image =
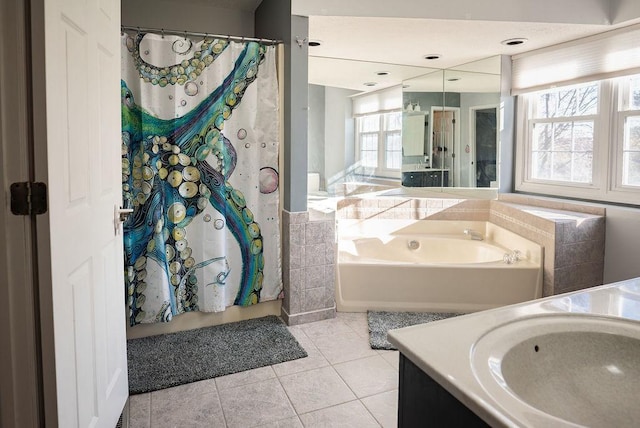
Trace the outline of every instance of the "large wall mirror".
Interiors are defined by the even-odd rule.
[[[402,186],[407,187],[425,187],[451,190],[455,188],[476,189],[498,189],[499,118],[500,88],[500,57],[496,56],[449,69],[432,72],[403,82],[402,169]]]

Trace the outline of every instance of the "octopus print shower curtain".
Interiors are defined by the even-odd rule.
[[[124,207],[134,209],[124,224],[125,278],[130,324],[170,321],[174,315],[192,311],[221,311],[231,305],[249,305],[278,298],[281,291],[278,180],[278,97],[274,47],[252,42],[239,43],[211,38],[195,40],[185,36],[146,33],[122,35],[122,184]]]

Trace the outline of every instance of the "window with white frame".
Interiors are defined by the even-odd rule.
[[[374,169],[374,174],[384,177],[398,177],[402,162],[402,142],[401,138],[402,114],[399,110],[398,112],[376,113],[364,115],[357,118],[358,142],[358,158],[361,166]]]
[[[531,151],[530,163],[531,178],[541,180],[562,181],[578,183],[592,183],[594,136],[594,129],[597,118],[599,83],[561,88],[535,94],[530,101]]]
[[[640,74],[527,93],[519,96],[518,165],[516,172],[516,190],[546,194],[634,204],[640,204]]]
[[[402,141],[401,137],[402,119],[402,112],[396,112],[392,113],[384,114],[385,127],[385,131],[384,135],[385,139],[384,145],[385,151],[384,159],[385,163],[385,168],[389,170],[400,170],[402,165]]]
[[[376,114],[372,115],[364,116],[358,119],[359,141],[359,159],[362,166],[367,167],[376,168],[378,165],[378,156],[381,125],[380,124],[382,115]]]
[[[618,158],[621,158],[619,173],[620,177],[620,185],[625,186],[640,187],[640,75],[636,75],[621,79],[620,78],[619,119],[622,129],[618,153]]]

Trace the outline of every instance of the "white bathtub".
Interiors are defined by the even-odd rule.
[[[379,220],[341,222],[339,231],[336,302],[338,311],[394,310],[403,311],[471,312],[539,298],[542,293],[543,251],[542,247],[513,233],[487,222]],[[522,254],[522,259],[512,264],[505,263],[502,256],[518,249]],[[472,240],[462,232],[467,227],[483,234],[485,239],[481,241]]]

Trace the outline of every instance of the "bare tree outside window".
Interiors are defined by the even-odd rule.
[[[629,204],[640,206],[640,73],[524,94],[518,97],[518,117],[527,125],[518,129],[518,159],[520,168],[516,169],[516,190],[542,194]]]
[[[534,112],[531,165],[532,169],[532,178],[547,180],[583,183],[591,183],[593,174],[594,129],[595,117],[598,112],[599,84],[593,84],[556,89],[540,93],[536,97],[534,104]]]

